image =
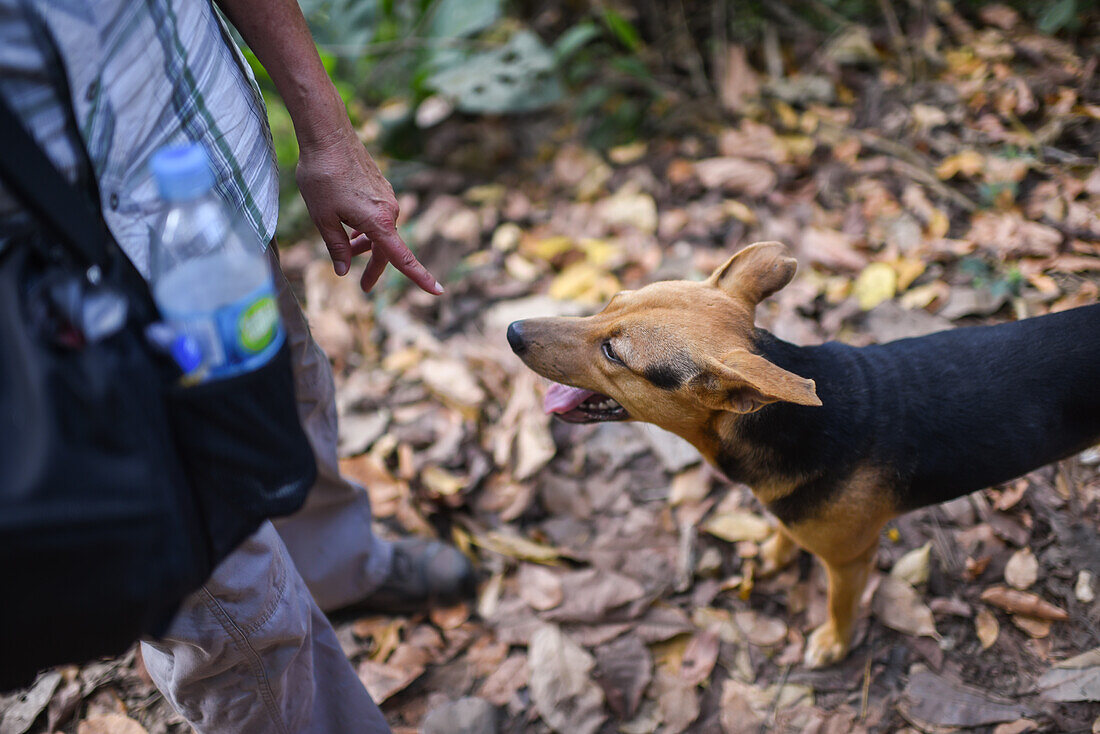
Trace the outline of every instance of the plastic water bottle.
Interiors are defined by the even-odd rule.
[[[152,159],[152,170],[166,208],[152,252],[151,265],[154,298],[164,317],[176,334],[170,350],[184,372],[184,380],[192,382],[221,378],[251,371],[268,361],[284,342],[285,334],[276,303],[272,271],[262,244],[235,214],[231,213],[213,190],[214,177],[205,150],[196,144],[160,149]]]

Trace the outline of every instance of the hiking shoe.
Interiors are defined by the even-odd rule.
[[[408,614],[427,611],[432,608],[452,606],[461,601],[471,600],[476,597],[476,576],[473,564],[454,546],[435,540],[411,537],[393,541],[393,555],[390,573],[380,587],[352,607],[356,612],[375,612],[383,614]]]

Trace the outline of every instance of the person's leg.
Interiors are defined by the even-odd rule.
[[[391,543],[380,538],[372,529],[369,496],[363,488],[341,476],[337,459],[337,417],[333,376],[327,357],[311,336],[304,316],[278,264],[274,242],[271,248],[280,309],[286,328],[294,365],[296,393],[301,421],[313,447],[318,469],[318,479],[301,511],[289,517],[275,520],[275,524],[300,574],[322,610],[329,611],[353,605],[365,610],[393,613],[422,611],[435,604],[447,604],[474,595],[474,571],[468,560],[453,546],[424,538],[404,538]]]
[[[307,586],[322,609],[331,610],[362,599],[380,586],[388,575],[392,564],[393,546],[373,533],[369,497],[365,490],[340,476],[337,458],[337,419],[333,376],[327,357],[311,336],[304,316],[278,264],[277,257],[272,256],[279,305],[291,351],[299,416],[313,448],[318,472],[317,480],[301,510],[292,516],[275,520],[275,525]],[[276,248],[273,242],[269,249],[274,255]]]
[[[351,731],[378,734],[390,731],[379,709],[372,701],[342,651],[331,627],[311,596],[272,524],[267,523],[222,562],[204,586],[187,599],[163,639],[141,643],[144,661],[151,678],[177,711],[200,733],[255,732],[338,734]]]

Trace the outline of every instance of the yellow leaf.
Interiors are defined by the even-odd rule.
[[[492,236],[491,241],[492,249],[501,252],[509,252],[515,249],[522,239],[522,231],[520,227],[512,222],[505,222],[497,227]]]
[[[531,249],[530,253],[537,258],[544,260],[550,260],[573,249],[574,243],[572,238],[565,236],[553,236],[535,242]]]
[[[728,542],[751,541],[761,541],[767,538],[771,532],[771,528],[767,521],[760,516],[750,512],[741,510],[734,511],[715,515],[704,524],[703,530]]]
[[[617,279],[589,262],[578,262],[568,267],[559,274],[550,285],[549,296],[559,300],[571,300],[596,304],[602,303],[619,291],[621,287]]]
[[[723,202],[722,209],[725,214],[743,223],[751,226],[757,224],[758,219],[752,209],[745,204],[735,199],[728,199]]]
[[[784,135],[779,137],[779,144],[790,154],[791,158],[800,159],[807,159],[815,150],[817,143],[814,138],[804,135]]]
[[[926,266],[921,259],[900,257],[890,263],[897,275],[897,281],[896,288],[898,292],[904,292],[925,270]]]
[[[909,310],[925,308],[939,298],[946,298],[949,294],[949,287],[941,281],[935,281],[915,287],[904,294],[899,300],[901,306]]]
[[[985,162],[984,157],[974,149],[968,149],[944,159],[935,170],[938,177],[945,180],[953,177],[960,173],[971,178],[983,170]]]
[[[876,262],[869,265],[863,270],[857,279],[854,288],[854,292],[861,309],[869,310],[883,302],[892,298],[896,292],[898,279],[897,274],[888,263]]]
[[[950,223],[949,219],[945,213],[937,209],[932,212],[928,225],[928,232],[931,237],[939,239],[945,237],[949,231]]]
[[[611,161],[620,165],[625,165],[635,162],[643,157],[647,151],[647,144],[643,141],[636,141],[636,142],[618,146],[610,149],[608,152],[608,156]]]
[[[614,245],[604,240],[593,238],[584,238],[579,243],[579,247],[583,252],[587,261],[593,265],[598,267],[605,266],[619,253],[619,249]]]
[[[928,580],[929,572],[931,543],[929,542],[922,546],[905,554],[896,562],[891,570],[891,575],[901,579],[913,586],[918,586]]]
[[[773,102],[773,107],[780,119],[782,125],[788,129],[797,129],[799,124],[799,115],[790,105],[782,101],[777,100]]]
[[[427,467],[421,472],[420,479],[430,492],[438,496],[449,496],[458,493],[466,484],[466,480],[440,467],[432,465]]]
[[[386,356],[382,363],[382,367],[385,371],[393,373],[403,373],[420,362],[423,356],[421,350],[415,347],[408,347],[393,352]]]
[[[890,541],[895,543],[900,540],[900,533],[896,528],[892,527],[887,530],[887,536]]]
[[[1051,630],[1052,624],[1051,620],[1037,618],[1024,615],[1014,615],[1010,618],[1015,625],[1026,632],[1030,637],[1038,639],[1044,638],[1048,636]]]
[[[999,634],[999,625],[994,615],[987,608],[983,607],[978,612],[975,619],[975,626],[976,632],[983,650],[987,649],[994,644]]]
[[[553,565],[560,557],[560,551],[554,547],[541,544],[519,536],[506,535],[498,531],[491,531],[484,535],[474,535],[472,539],[474,544],[485,549],[510,557],[533,562]]]

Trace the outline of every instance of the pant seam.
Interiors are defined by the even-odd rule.
[[[201,590],[205,597],[206,604],[211,612],[241,651],[250,670],[258,685],[259,692],[269,716],[276,725],[281,734],[289,734],[289,731],[282,719],[282,714],[278,707],[265,669],[259,654],[251,644],[246,635],[207,588],[203,586]]]

